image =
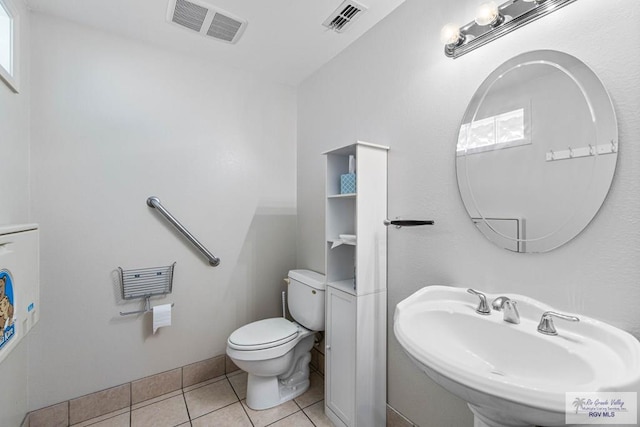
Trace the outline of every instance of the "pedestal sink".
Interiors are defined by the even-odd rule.
[[[565,392],[637,392],[640,385],[640,343],[632,335],[605,323],[577,314],[581,321],[575,323],[556,320],[557,336],[538,333],[537,328],[543,312],[558,310],[523,295],[502,294],[516,302],[521,319],[519,324],[504,322],[502,312],[492,310],[487,316],[476,313],[479,299],[462,288],[438,286],[429,286],[418,291],[397,305],[394,317],[395,336],[410,359],[433,380],[452,393],[465,400],[475,416],[475,427],[565,426]],[[489,304],[500,295],[486,294]]]

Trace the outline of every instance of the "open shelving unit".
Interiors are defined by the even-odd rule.
[[[325,348],[325,412],[336,426],[354,426],[381,427],[386,425],[386,364],[387,230],[382,221],[387,217],[387,147],[359,141],[353,144],[326,152],[326,261],[327,288]],[[356,193],[340,194],[340,175],[347,174],[350,154],[356,158]],[[333,247],[339,235],[356,235],[355,241]]]

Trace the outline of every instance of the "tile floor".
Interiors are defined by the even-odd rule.
[[[317,372],[312,372],[310,376],[311,384],[309,390],[297,398],[271,409],[260,411],[255,411],[247,407],[245,402],[247,374],[241,370],[220,377],[172,392],[156,398],[137,403],[128,408],[74,425],[76,427],[197,427],[217,426],[226,427],[332,427],[333,425],[324,413],[324,377]]]

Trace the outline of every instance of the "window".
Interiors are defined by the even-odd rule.
[[[18,88],[17,79],[18,75],[17,71],[18,65],[17,57],[18,35],[18,21],[17,16],[9,0],[0,0],[0,79],[4,81],[14,92],[18,93]]]
[[[477,153],[531,144],[531,140],[527,134],[528,127],[527,119],[524,108],[522,108],[497,115],[474,121],[473,123],[466,123],[461,126],[459,133],[457,148],[457,156],[461,155]]]

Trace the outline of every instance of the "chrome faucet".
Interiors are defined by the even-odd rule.
[[[492,301],[492,308],[497,311],[503,311],[503,320],[510,323],[516,324],[520,324],[520,317],[519,313],[517,309],[517,303],[505,296],[500,296]]]
[[[477,296],[481,299],[480,300],[479,304],[476,310],[476,312],[482,315],[488,315],[491,313],[491,309],[489,307],[487,303],[486,296],[482,293],[469,288],[467,291],[469,293]]]
[[[509,298],[505,296],[502,296],[495,298],[492,303],[492,306],[493,310],[497,311],[501,311],[503,307],[504,302],[509,299]]]
[[[570,321],[575,322],[579,322],[580,319],[578,317],[566,315],[550,311],[545,311],[542,316],[539,324],[537,330],[541,333],[548,335],[558,335],[557,331],[554,325],[552,317],[556,317],[561,319]]]

